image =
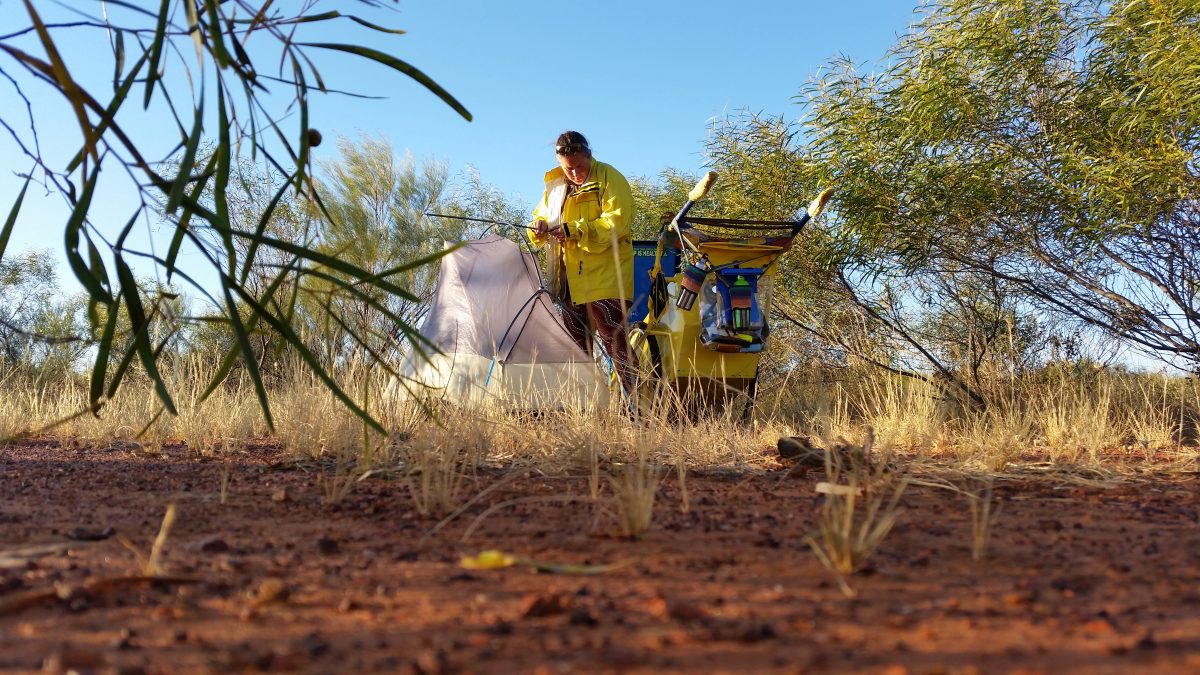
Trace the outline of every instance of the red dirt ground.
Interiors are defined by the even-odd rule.
[[[465,543],[461,535],[487,506],[524,496],[588,495],[584,478],[529,478],[508,482],[423,543],[435,521],[416,519],[402,481],[365,479],[338,506],[325,506],[313,472],[297,469],[269,447],[246,451],[234,467],[228,504],[217,501],[221,465],[176,448],[151,458],[128,449],[72,449],[28,441],[0,452],[0,670],[140,673],[282,671],[325,672],[535,672],[1200,673],[1200,494],[1195,476],[1153,477],[1107,489],[1073,486],[1044,477],[997,483],[998,516],[986,561],[971,560],[968,503],[950,491],[912,485],[903,498],[904,513],[864,573],[850,579],[859,597],[847,598],[805,543],[819,512],[813,489],[817,477],[789,473],[689,476],[690,512],[681,513],[679,484],[672,477],[660,484],[654,522],[644,540],[615,537],[612,514],[587,501],[528,501],[486,516]],[[463,570],[457,560],[491,547],[544,561],[597,564],[631,560],[630,566],[595,577],[540,573],[523,566],[485,572]],[[167,504],[174,498],[179,512],[165,548],[166,581],[140,581],[138,556],[149,552]],[[476,491],[499,479],[481,476]]]

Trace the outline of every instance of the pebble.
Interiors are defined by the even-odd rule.
[[[552,594],[531,595],[526,597],[522,602],[521,616],[527,618],[534,618],[552,616],[566,612],[570,606],[570,599],[561,594],[551,593]]]
[[[193,545],[192,550],[204,553],[223,553],[228,552],[230,548],[227,542],[221,536],[215,535],[201,540]]]
[[[437,650],[429,649],[421,652],[417,657],[413,665],[416,672],[420,675],[439,675],[447,671],[447,660],[445,652],[439,649]]]
[[[252,602],[253,606],[258,607],[268,604],[280,602],[285,602],[290,597],[290,588],[281,579],[275,578],[268,578],[261,582],[259,586],[252,596]]]
[[[92,528],[79,527],[69,530],[65,535],[70,539],[78,541],[100,541],[105,540],[111,537],[115,534],[115,529],[111,527],[106,527],[100,530]]]

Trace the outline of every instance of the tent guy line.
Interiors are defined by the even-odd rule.
[[[486,219],[435,213],[427,212],[422,215],[428,216],[452,219],[496,225],[531,230],[537,229],[527,225],[516,224]]]

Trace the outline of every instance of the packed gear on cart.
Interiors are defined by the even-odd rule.
[[[638,242],[642,252],[653,246],[653,257],[644,276],[635,268],[635,298],[645,297],[645,313],[636,316],[629,339],[652,383],[667,383],[678,391],[700,394],[699,398],[711,405],[745,394],[744,420],[748,418],[755,393],[760,358],[770,335],[769,312],[777,264],[801,229],[822,211],[833,190],[826,189],[792,222],[688,216],[693,205],[704,197],[717,178],[714,172],[708,173],[689,194],[687,203],[661,228],[656,242]]]

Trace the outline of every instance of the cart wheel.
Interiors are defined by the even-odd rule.
[[[663,367],[660,348],[656,337],[645,333],[645,322],[637,322],[630,327],[627,336],[631,351],[638,366],[637,404],[640,408],[648,405],[652,405],[662,379]]]
[[[752,418],[753,407],[755,400],[757,386],[757,382],[759,375],[759,367],[756,365],[755,375],[747,387],[746,391],[747,399],[741,418],[741,424],[748,427]]]
[[[636,359],[640,371],[644,374],[648,374],[651,380],[657,381],[662,379],[663,368],[660,347],[656,338],[645,333],[645,324],[637,321],[628,331],[627,338],[630,348]]]

